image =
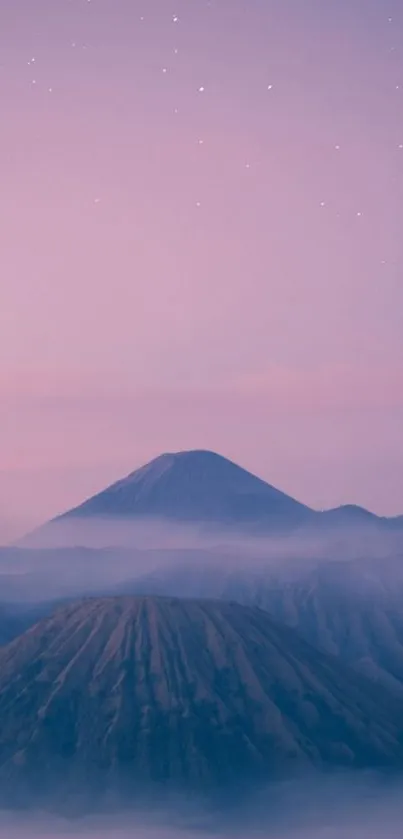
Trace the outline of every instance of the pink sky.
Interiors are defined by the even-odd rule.
[[[58,512],[164,450],[207,446],[226,454],[302,500],[320,508],[354,500],[382,513],[403,513],[403,296],[401,235],[403,210],[403,11],[399,0],[341,0],[336,4],[307,0],[214,0],[196,3],[157,0],[55,4],[53,0],[17,0],[0,11],[0,98],[6,118],[1,129],[0,444],[0,538]]]

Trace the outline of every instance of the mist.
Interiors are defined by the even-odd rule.
[[[310,554],[332,556],[337,552],[348,557],[363,555],[379,556],[403,547],[403,527],[392,520],[373,519],[363,522],[335,523],[324,520],[317,524],[290,527],[288,523],[273,523],[269,528],[258,524],[243,525],[238,528],[235,523],[175,520],[153,516],[134,519],[113,516],[91,517],[69,516],[56,519],[26,535],[15,544],[21,547],[45,549],[75,547],[79,546],[94,549],[110,548],[133,549],[180,549],[228,547],[233,551],[248,551],[255,556],[294,556]]]
[[[39,811],[22,813],[0,812],[0,839],[88,839],[133,839],[234,839],[248,839],[252,836],[274,839],[381,839],[400,839],[403,810],[402,783],[368,773],[347,774],[316,778],[305,781],[294,781],[276,785],[252,797],[249,802],[235,803],[226,812],[219,812],[201,806],[191,800],[176,801],[165,809],[133,813],[126,811],[117,813],[75,817],[62,817]]]
[[[229,579],[249,575],[250,580],[265,579],[295,580],[324,564],[349,563],[348,582],[353,585],[353,568],[360,564],[360,575],[365,565],[368,587],[369,571],[377,577],[388,575],[400,580],[403,574],[403,536],[399,533],[363,527],[330,529],[320,532],[305,529],[295,530],[291,533],[269,535],[254,531],[247,532],[225,527],[206,528],[185,522],[168,522],[162,519],[143,519],[134,523],[125,519],[81,519],[76,518],[54,522],[29,535],[17,545],[0,548],[0,562],[1,602],[38,602],[90,594],[119,593],[128,589],[135,593],[138,582],[142,593],[153,593],[195,596],[213,596],[217,586],[211,586],[212,580],[225,582],[225,590]]]

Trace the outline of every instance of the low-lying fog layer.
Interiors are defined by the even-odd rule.
[[[94,520],[74,521],[49,525],[15,547],[0,548],[0,563],[1,601],[47,600],[102,591],[158,570],[166,572],[169,567],[180,567],[214,569],[219,565],[220,571],[236,572],[244,568],[285,573],[285,569],[307,570],[321,562],[362,558],[382,558],[401,553],[403,549],[403,533],[395,537],[402,548],[398,551],[394,535],[359,530],[347,531],[341,529],[320,534],[304,531],[281,537],[247,536],[219,529],[208,534],[184,524],[169,524],[157,521],[132,524],[119,520],[108,522]],[[59,537],[51,547],[52,539],[57,533]]]
[[[403,527],[385,528],[368,523],[355,522],[353,526],[339,522],[336,527],[330,523],[322,527],[302,527],[283,532],[273,529],[270,536],[252,527],[248,533],[244,528],[239,530],[232,524],[227,527],[220,525],[192,524],[185,521],[170,521],[166,519],[150,518],[132,520],[125,518],[86,518],[72,517],[51,522],[24,537],[18,543],[20,547],[46,549],[81,547],[97,549],[114,547],[124,549],[208,549],[221,544],[244,553],[245,549],[253,552],[254,556],[266,557],[293,556],[317,554],[321,556],[330,550],[333,555],[335,547],[345,555],[355,556],[366,555],[375,556],[398,549],[403,543]]]
[[[245,809],[234,808],[232,816],[227,814],[225,818],[204,812],[190,804],[174,807],[159,817],[147,815],[124,815],[63,819],[39,813],[20,814],[0,813],[0,839],[96,839],[130,839],[235,839],[248,839],[252,836],[274,839],[400,839],[402,834],[403,800],[403,787],[366,776],[360,778],[346,776],[342,778],[295,784],[295,782],[270,790]]]

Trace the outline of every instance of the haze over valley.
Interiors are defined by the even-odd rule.
[[[0,742],[0,839],[394,839],[401,839],[403,816],[403,180],[403,0],[123,0],[0,0]]]
[[[267,784],[301,783],[307,771],[320,779],[323,772],[352,773],[360,784],[360,773],[380,773],[378,785],[397,783],[403,767],[403,737],[400,708],[403,692],[403,569],[400,518],[385,519],[348,507],[326,513],[312,510],[213,452],[193,451],[162,456],[0,552],[2,590],[0,612],[0,774],[3,806],[46,808],[61,813],[140,808],[152,798],[157,811],[170,801],[190,798],[208,818],[232,818],[229,804],[235,788],[245,814]],[[293,836],[291,824],[284,835]]]

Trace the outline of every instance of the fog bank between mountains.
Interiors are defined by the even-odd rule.
[[[0,811],[0,839],[134,839],[232,839],[248,839],[261,837],[267,839],[400,839],[403,813],[403,788],[387,780],[364,774],[360,776],[347,774],[336,777],[316,778],[311,781],[296,781],[279,786],[251,799],[248,806],[235,803],[225,814],[209,811],[191,800],[173,802],[171,807],[160,810],[151,808],[152,812],[104,814],[85,817],[58,817],[42,812],[16,813]]]
[[[77,518],[73,516],[53,521],[25,536],[16,545],[21,548],[50,549],[81,547],[89,549],[108,549],[112,548],[141,550],[211,548],[224,545],[238,552],[250,551],[256,556],[268,556],[327,555],[337,550],[345,556],[355,557],[364,554],[376,557],[403,547],[403,527],[397,526],[382,527],[378,522],[328,523],[318,526],[293,527],[289,530],[274,529],[265,532],[256,526],[242,527],[235,522],[228,526],[224,524],[182,521],[170,521],[162,517],[146,517],[133,520],[116,516]]]
[[[68,526],[69,539],[60,538],[60,547],[40,546],[17,546],[0,548],[0,602],[31,603],[90,594],[129,591],[145,593],[169,593],[180,596],[214,596],[218,593],[237,598],[236,592],[227,588],[229,579],[251,574],[251,580],[264,576],[266,584],[271,579],[295,579],[320,566],[335,564],[358,569],[372,566],[370,573],[393,576],[400,585],[403,579],[403,542],[400,534],[372,534],[358,530],[319,535],[306,532],[280,537],[245,536],[219,529],[209,536],[189,527],[161,522],[134,525],[122,523],[122,533],[130,533],[133,541],[125,546],[113,544],[120,527],[118,520],[111,528],[106,522],[91,521],[79,524],[76,532],[71,521]],[[211,577],[217,581],[217,574],[226,583],[221,593],[217,584],[211,587]],[[94,545],[86,545],[87,536],[95,536],[87,541]],[[61,536],[66,536],[63,524]],[[98,547],[94,538],[98,532]],[[352,581],[349,570],[346,579]]]

